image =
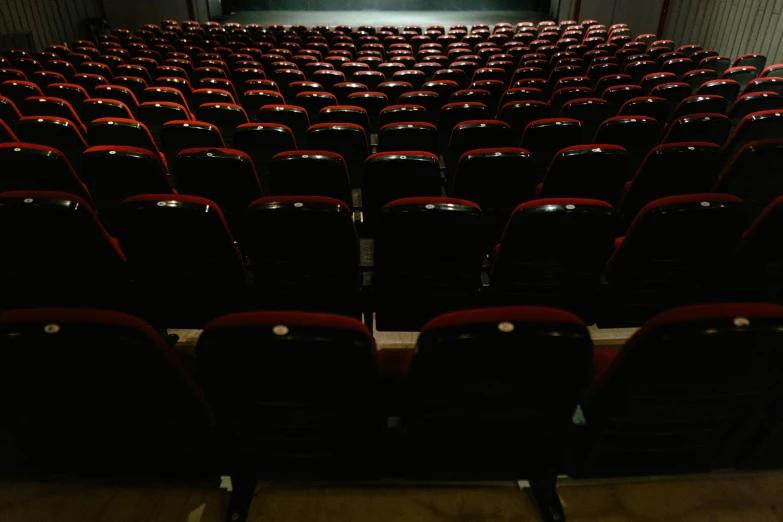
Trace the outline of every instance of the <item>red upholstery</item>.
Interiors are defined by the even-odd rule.
[[[673,196],[659,199],[649,203],[643,207],[630,227],[626,236],[630,234],[644,214],[653,210],[658,207],[682,203],[692,203],[706,200],[713,201],[720,203],[743,203],[740,199],[735,196],[729,194],[709,193],[707,194],[696,194]]]
[[[18,142],[19,140],[10,128],[0,119],[0,139],[2,139],[2,136],[7,136],[9,141],[14,142]]]
[[[206,325],[205,330],[213,330],[219,328],[250,326],[273,326],[277,325],[298,326],[352,330],[372,340],[370,333],[362,322],[346,316],[321,313],[303,312],[243,312],[228,315],[215,319]]]
[[[498,147],[496,148],[485,148],[473,149],[462,154],[459,161],[462,161],[466,156],[473,155],[477,155],[493,153],[522,153],[529,154],[529,152],[524,149],[516,147]]]
[[[430,123],[426,122],[397,122],[395,123],[389,123],[384,125],[380,128],[379,133],[388,128],[401,126],[408,125],[413,125],[426,127],[431,128],[437,130],[436,126]],[[399,106],[392,106],[397,108],[401,106]]]
[[[557,322],[584,325],[583,321],[576,315],[566,311],[548,307],[526,306],[518,306],[514,307],[499,307],[457,311],[439,316],[427,322],[421,330],[422,333],[429,330],[440,328],[472,324],[503,322]]]
[[[575,205],[584,205],[599,206],[609,208],[614,208],[609,203],[599,200],[579,198],[546,198],[542,199],[534,200],[520,204],[514,209],[514,213],[530,208],[534,208],[549,205],[566,205],[570,204]]]
[[[525,130],[526,131],[533,125],[549,124],[558,122],[562,122],[574,124],[581,124],[581,122],[577,120],[573,119],[565,118],[549,118],[543,119],[536,120],[528,124]]]
[[[373,159],[383,157],[392,156],[396,156],[411,155],[428,157],[436,161],[438,160],[437,156],[431,153],[423,151],[391,151],[387,152],[381,152],[370,155],[367,159],[368,162]],[[392,125],[398,125],[396,124],[389,124]]]
[[[60,122],[67,122],[69,126],[75,129],[77,134],[79,138],[86,147],[88,145],[84,139],[82,131],[80,129],[81,125],[77,125],[69,119],[49,116],[23,116],[19,121],[21,122],[37,120],[41,121]]]
[[[340,154],[329,151],[313,150],[298,150],[294,151],[288,151],[279,153],[274,156],[274,158],[289,156],[313,155],[317,155],[328,156],[335,158],[339,158],[340,160],[344,160]]]
[[[443,204],[466,206],[479,210],[481,210],[479,206],[473,202],[462,199],[443,197],[412,197],[395,200],[383,206],[386,208],[397,206],[412,205]]]
[[[337,205],[350,212],[350,207],[344,202],[340,200],[328,197],[320,196],[269,196],[267,197],[259,198],[252,202],[250,206],[259,205],[276,202],[291,203],[295,203],[299,202],[326,205]]]
[[[197,154],[204,153],[212,151],[217,151],[224,154],[228,154],[241,157],[249,162],[252,167],[252,160],[250,156],[246,153],[240,150],[229,148],[199,147],[201,148],[191,148],[182,150],[179,154],[185,155],[188,154]],[[253,167],[254,173],[256,169]]]
[[[308,132],[311,130],[326,128],[344,127],[361,130],[364,134],[364,129],[360,125],[352,123],[320,123],[309,126]],[[333,107],[326,107],[330,109]]]

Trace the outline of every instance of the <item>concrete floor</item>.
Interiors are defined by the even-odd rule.
[[[385,25],[418,25],[422,26],[433,25],[443,25],[447,27],[454,24],[462,24],[508,22],[514,24],[521,21],[537,22],[549,17],[544,13],[538,13],[529,11],[381,11],[361,11],[242,11],[225,18],[222,22],[237,22],[242,24],[255,23],[264,25],[275,24],[289,25],[294,24],[302,24],[309,27],[315,25],[326,25],[330,26],[345,24],[353,26],[366,25],[380,26]]]

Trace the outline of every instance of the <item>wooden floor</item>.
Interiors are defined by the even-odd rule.
[[[395,485],[375,488],[333,487],[327,488],[259,485],[249,519],[254,522],[419,522],[536,521],[541,520],[527,494],[510,483],[479,486],[424,487]],[[782,472],[758,474],[716,474],[705,476],[638,481],[588,482],[565,482],[560,488],[568,522],[783,522],[783,476]],[[181,486],[158,483],[139,485],[89,481],[11,482],[3,478],[0,482],[0,522],[221,522],[227,494],[218,490],[218,483]]]

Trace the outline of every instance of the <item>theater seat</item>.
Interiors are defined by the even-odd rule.
[[[158,148],[152,135],[144,124],[135,120],[119,118],[99,118],[88,125],[88,135],[90,146],[109,145],[134,147],[146,149],[158,155],[166,167],[167,165],[165,157]]]
[[[94,474],[105,475],[195,473],[212,465],[206,447],[209,424],[208,408],[202,393],[178,362],[174,353],[154,329],[138,318],[112,311],[84,308],[37,308],[16,310],[0,313],[0,336],[4,338],[0,352],[0,403],[4,413],[4,425],[9,428],[28,465],[58,473]]]
[[[687,142],[659,145],[651,151],[627,187],[620,206],[623,216],[623,231],[627,228],[642,208],[655,200],[670,196],[710,192],[719,175],[722,161],[720,148],[713,143],[699,142]]]
[[[341,155],[328,151],[301,150],[278,153],[273,157],[269,166],[269,196],[320,196],[339,200],[350,206],[352,202],[350,184],[347,168]]]
[[[168,174],[158,155],[148,150],[134,147],[105,145],[88,148],[83,155],[82,178],[89,188],[104,223],[110,230],[118,205],[125,199],[136,195],[149,194],[175,194]]]
[[[735,157],[745,145],[753,141],[762,140],[779,139],[783,138],[783,111],[779,110],[769,110],[750,114],[743,119],[729,138],[724,148],[724,156],[728,161]]]
[[[81,198],[92,206],[92,199],[86,187],[71,167],[68,161],[60,151],[52,147],[25,143],[12,143],[0,144],[0,164],[3,168],[0,172],[0,192],[5,192],[17,190],[38,190],[62,192],[68,193]]]
[[[363,224],[371,235],[376,229],[378,220],[385,205],[395,200],[410,197],[440,197],[442,193],[441,175],[437,155],[422,151],[397,151],[376,153],[366,159],[362,195]]]
[[[567,147],[583,144],[587,141],[584,130],[584,126],[580,121],[562,118],[534,120],[525,128],[520,147],[530,152],[534,159],[537,181],[543,181],[546,171],[555,155],[561,150]]]
[[[567,198],[545,199],[522,203],[514,210],[492,259],[491,287],[495,303],[505,305],[533,304],[551,306],[569,310],[591,323],[595,318],[595,305],[601,275],[605,264],[612,253],[617,220],[614,208],[606,202],[588,199]]]
[[[325,196],[271,196],[255,200],[246,211],[243,222],[244,238],[242,243],[243,251],[249,258],[253,271],[254,296],[251,306],[256,308],[305,310],[338,313],[360,317],[358,297],[358,247],[350,207],[341,201],[326,197]]]
[[[450,313],[432,319],[421,330],[408,381],[409,392],[404,420],[409,441],[406,463],[414,477],[474,480],[489,477],[528,477],[535,480],[554,474],[553,463],[561,461],[575,405],[589,383],[593,348],[585,325],[578,317],[566,311],[542,307],[505,307],[473,309]],[[551,493],[556,499],[555,478],[551,475]]]
[[[0,260],[3,288],[0,304],[4,309],[47,306],[110,306],[122,303],[124,294],[124,257],[115,240],[106,233],[89,204],[78,196],[61,192],[25,190],[0,193],[0,234],[6,254]]]
[[[215,202],[199,197],[168,194],[151,194],[131,197],[122,202],[118,210],[115,228],[120,244],[127,256],[132,295],[126,304],[129,311],[144,318],[157,327],[176,328],[198,328],[214,317],[241,308],[244,296],[245,272],[244,262],[219,207]],[[183,255],[182,245],[189,245],[187,255]]]
[[[783,137],[776,139],[772,139],[750,142],[742,147],[730,163],[726,165],[715,185],[713,191],[735,195],[744,201],[752,218],[756,217],[774,200],[783,193],[783,182],[779,174],[780,166],[783,159]]]
[[[783,355],[780,350],[783,321],[783,307],[758,303],[727,303],[689,306],[664,312],[649,320],[625,345],[614,358],[607,358],[581,402],[581,410],[586,423],[580,429],[574,468],[569,472],[575,476],[662,475],[697,473],[737,466],[770,422],[769,416],[780,399],[780,383],[783,376]]]
[[[330,151],[341,155],[346,163],[353,188],[361,187],[364,166],[364,162],[369,154],[369,137],[360,125],[349,123],[320,123],[311,126],[307,131],[306,144],[309,149]]]
[[[168,161],[173,164],[178,153],[185,149],[196,148],[225,148],[226,146],[217,125],[207,122],[184,120],[173,120],[164,124],[161,130],[162,149]]]
[[[597,144],[612,144],[625,148],[629,156],[629,176],[637,170],[647,155],[658,143],[661,127],[657,120],[644,116],[618,116],[606,120],[599,128],[595,135],[593,142]]]
[[[52,147],[57,149],[63,153],[78,175],[81,168],[81,155],[88,146],[78,125],[66,119],[47,116],[23,116],[16,124],[15,133],[19,141]]]
[[[448,198],[422,198],[398,199],[386,205],[380,217],[375,245],[375,288],[377,329],[382,330],[416,331],[430,318],[444,312],[475,306],[481,282],[480,277],[482,250],[479,232],[481,209],[470,201]]]
[[[593,144],[567,147],[558,152],[548,169],[540,190],[540,198],[576,198],[595,199],[605,201],[612,205],[616,205],[622,196],[626,179],[629,175],[629,157],[627,151],[622,147],[615,145]]]
[[[731,256],[747,224],[747,212],[740,198],[725,194],[694,194],[658,199],[645,206],[636,217],[606,266],[605,276],[609,286],[604,288],[606,324],[636,324],[666,309],[687,304],[731,300],[732,275],[727,269],[730,265]]]
[[[227,449],[229,467],[263,477],[324,476],[350,478],[366,477],[376,471],[377,442],[385,419],[378,413],[378,374],[374,341],[365,327],[356,319],[330,314],[273,311],[240,313],[222,317],[208,324],[197,345],[198,366],[204,378],[205,390],[219,423],[226,428],[220,431],[220,444]]]
[[[257,173],[249,155],[237,149],[195,148],[181,151],[177,156],[173,169],[179,193],[208,199],[219,206],[236,235],[240,235],[240,230],[234,229],[248,205],[263,194]]]

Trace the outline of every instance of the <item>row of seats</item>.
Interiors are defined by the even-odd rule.
[[[121,202],[114,216],[114,238],[107,233],[86,201],[66,193],[22,191],[0,193],[0,219],[7,251],[0,265],[4,286],[3,307],[38,306],[100,306],[132,311],[161,327],[197,327],[216,315],[242,309],[277,308],[325,311],[368,317],[375,311],[379,330],[417,330],[432,316],[452,310],[490,304],[543,304],[569,309],[591,322],[609,325],[637,324],[659,311],[683,304],[744,299],[781,302],[780,252],[775,241],[783,211],[783,198],[778,198],[751,226],[743,201],[729,194],[698,194],[658,199],[643,208],[624,237],[615,239],[618,222],[614,209],[603,201],[579,199],[541,199],[522,204],[513,213],[487,267],[482,262],[486,239],[482,234],[481,209],[470,201],[448,198],[407,198],[388,203],[381,213],[375,242],[358,242],[348,206],[336,199],[306,196],[267,197],[252,202],[232,234],[217,204],[203,198],[177,195],[138,195]]]
[[[780,461],[779,437],[781,405],[783,306],[758,303],[731,303],[676,308],[654,317],[619,350],[594,350],[586,325],[571,313],[547,307],[509,307],[462,311],[437,317],[423,327],[415,350],[377,350],[370,332],[358,321],[341,316],[277,311],[234,314],[212,320],[198,340],[194,372],[188,373],[170,347],[148,324],[133,316],[98,309],[23,309],[0,313],[0,382],[3,422],[30,461],[61,471],[159,472],[167,467],[267,477],[319,477],[368,478],[393,475],[424,479],[444,477],[515,479],[567,472],[576,477],[702,472],[714,469],[758,467],[761,454],[767,467]]]
[[[242,136],[240,150],[219,148],[220,143],[207,143],[215,127],[176,122],[165,124],[163,134],[174,151],[187,145],[201,145],[179,151],[170,165],[143,145],[152,141],[141,123],[112,119],[96,122],[95,141],[101,144],[70,149],[60,145],[59,149],[72,153],[69,159],[51,145],[57,140],[41,131],[69,130],[55,119],[44,117],[25,119],[20,138],[8,130],[8,140],[22,139],[47,145],[15,142],[0,144],[0,157],[6,167],[0,179],[0,190],[52,190],[72,193],[91,203],[111,231],[111,213],[125,198],[147,194],[182,194],[204,197],[218,204],[231,223],[237,221],[250,203],[263,196],[321,196],[334,198],[362,211],[359,234],[373,237],[380,211],[387,202],[406,197],[437,197],[445,194],[477,203],[495,227],[487,235],[497,238],[515,206],[538,197],[574,197],[604,200],[622,211],[624,225],[616,231],[621,234],[645,204],[662,197],[712,191],[737,195],[744,200],[754,218],[783,191],[774,174],[783,160],[783,137],[746,143],[725,167],[723,151],[713,143],[697,141],[659,145],[649,151],[638,169],[632,169],[634,134],[620,121],[606,123],[601,129],[615,138],[600,144],[567,146],[561,150],[552,133],[563,129],[556,125],[530,124],[530,136],[536,131],[536,142],[523,143],[527,148],[492,146],[493,140],[481,138],[504,128],[487,121],[464,122],[455,128],[451,145],[458,162],[442,175],[437,155],[416,149],[415,131],[405,138],[408,124],[394,125],[380,142],[397,141],[396,151],[375,153],[362,160],[354,156],[354,167],[362,169],[361,202],[354,199],[349,165],[331,144],[345,145],[339,141],[343,127],[320,124],[312,132],[313,145],[321,145],[324,150],[289,151],[279,140],[281,126],[252,124],[236,133]],[[737,142],[765,137],[768,121],[783,123],[783,119],[769,112],[749,116],[737,133]],[[553,156],[541,177],[537,164],[541,150]],[[121,140],[132,146],[110,145]],[[622,140],[627,148],[612,143]]]

